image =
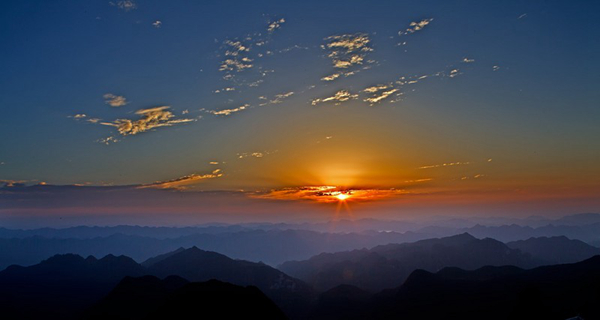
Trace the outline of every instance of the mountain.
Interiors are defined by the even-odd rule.
[[[303,282],[265,264],[232,259],[224,255],[214,252],[201,250],[196,247],[188,249],[172,254],[148,267],[147,273],[161,278],[171,275],[176,275],[194,282],[202,282],[215,279],[242,286],[256,286],[270,298],[289,315],[301,315],[312,301],[313,297],[312,288]]]
[[[420,270],[413,271],[404,283],[399,287],[382,291],[367,298],[348,299],[348,289],[336,294],[337,288],[322,294],[321,297],[327,295],[329,301],[346,301],[352,305],[353,313],[346,313],[346,305],[337,303],[319,304],[310,314],[311,319],[464,319],[488,319],[492,320],[509,319],[536,319],[563,320],[579,316],[583,319],[600,319],[600,255],[578,263],[548,266],[526,270],[514,267],[494,267],[490,266],[471,271],[454,268],[445,268],[436,273]]]
[[[513,249],[517,249],[523,252],[531,255],[535,259],[543,261],[544,264],[551,264],[572,263],[584,260],[596,255],[600,255],[600,248],[594,247],[579,240],[572,240],[564,236],[558,236],[554,237],[548,237],[530,238],[526,240],[515,241],[507,243],[507,246]]]
[[[148,259],[141,263],[141,265],[147,268],[165,259],[170,257],[183,251],[185,251],[185,248],[181,247],[177,249],[177,250],[162,254]]]
[[[221,318],[246,318],[251,317],[271,319],[282,319],[286,318],[280,309],[259,290],[254,286],[242,287],[215,280],[201,283],[190,283],[182,278],[174,276],[168,277],[163,280],[151,276],[137,278],[125,277],[104,299],[88,310],[84,318],[89,320],[98,319],[187,319],[192,315],[217,315]]]
[[[88,238],[78,238],[50,237],[51,233],[46,236],[37,235],[23,238],[0,238],[0,270],[12,264],[33,265],[46,258],[58,254],[74,253],[84,256],[103,256],[108,254],[125,255],[137,261],[144,261],[157,255],[183,247],[187,248],[196,246],[209,250],[219,252],[238,259],[263,262],[274,265],[290,260],[306,259],[322,252],[333,252],[367,247],[394,242],[404,242],[425,239],[428,235],[409,232],[402,234],[394,232],[325,233],[303,230],[243,230],[234,232],[206,233],[189,234],[172,238],[156,238],[144,236],[118,233],[100,237]],[[123,228],[119,228],[115,230],[130,230]]]
[[[88,306],[105,295],[125,276],[139,276],[143,274],[143,268],[129,257],[108,255],[101,259],[97,259],[91,256],[85,259],[77,255],[68,254],[66,255],[57,255],[30,267],[11,266],[0,272],[0,308],[3,312],[2,316],[10,319],[15,318],[59,318],[66,319],[74,317]]]
[[[523,254],[519,250],[511,249],[501,242],[491,239],[478,239],[465,233],[458,235],[444,238],[423,240],[412,243],[396,244],[390,244],[367,249],[318,255],[304,261],[292,261],[282,264],[279,269],[290,275],[305,281],[318,290],[325,291],[342,284],[348,284],[373,292],[400,285],[413,270],[420,269],[431,271],[437,271],[444,267],[453,266],[468,269],[474,269],[488,265],[513,265],[523,267],[532,267],[540,264],[527,254]]]

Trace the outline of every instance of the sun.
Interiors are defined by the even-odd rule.
[[[338,200],[343,201],[349,198],[350,196],[350,195],[343,193],[339,193],[339,194],[335,196]]]

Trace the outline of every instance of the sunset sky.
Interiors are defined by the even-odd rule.
[[[0,225],[23,226],[136,223],[176,225],[211,222],[300,221],[366,217],[392,219],[426,215],[552,215],[600,211],[600,3],[555,1],[459,1],[195,1],[5,1],[0,4],[0,109]]]

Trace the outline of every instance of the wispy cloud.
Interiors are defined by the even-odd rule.
[[[438,164],[432,165],[428,165],[419,167],[419,169],[429,169],[433,168],[446,167],[464,165],[468,165],[471,163],[469,162],[451,162],[449,163]]]
[[[344,102],[353,99],[357,99],[359,95],[357,94],[353,94],[346,90],[341,90],[337,92],[336,91],[335,95],[329,97],[323,98],[313,99],[311,102],[312,105],[316,105],[320,103],[331,102],[335,102],[336,105],[341,104],[339,103]]]
[[[249,104],[245,104],[241,106],[236,108],[230,109],[226,109],[217,111],[213,110],[209,111],[208,112],[215,115],[220,115],[229,116],[230,114],[245,110],[246,109],[250,106]]]
[[[462,61],[462,62],[467,63],[471,63],[475,61],[476,60],[465,57]]]
[[[363,101],[368,102],[372,106],[388,98],[395,93],[399,91],[399,89],[395,88],[391,85],[379,85],[375,86],[369,87],[362,91],[371,94],[371,96],[364,99]]]
[[[287,98],[288,98],[294,94],[294,92],[286,92],[288,93],[277,94],[275,95],[275,99],[271,100],[270,101],[271,104],[277,104],[282,102]]]
[[[282,18],[280,19],[272,22],[268,25],[267,30],[270,34],[271,33],[280,28],[281,28],[281,25],[286,22],[284,18]]]
[[[135,114],[141,116],[141,118],[137,120],[125,119],[118,119],[112,122],[100,122],[103,125],[116,127],[119,133],[124,136],[129,135],[133,135],[145,132],[155,128],[170,126],[177,124],[195,121],[195,119],[172,119],[176,116],[169,110],[171,108],[167,106],[158,107],[138,110]]]
[[[158,20],[157,20],[153,23],[151,24],[156,28],[161,28],[162,26],[162,21]]]
[[[127,105],[128,102],[124,96],[120,96],[110,93],[108,93],[103,95],[104,100],[105,98],[105,103],[111,106],[112,107],[119,107]]]
[[[410,23],[408,28],[402,31],[402,30],[398,32],[399,37],[400,36],[414,33],[421,30],[433,21],[433,18],[427,18],[429,19],[424,19],[420,21]]]
[[[181,190],[186,188],[203,180],[210,179],[218,178],[224,176],[220,169],[215,169],[211,173],[199,175],[200,174],[192,174],[188,175],[178,178],[166,181],[159,181],[149,184],[139,186],[138,188],[145,188],[168,189],[177,189]]]

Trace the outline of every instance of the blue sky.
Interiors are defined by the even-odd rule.
[[[0,136],[0,179],[7,185],[138,186],[173,181],[177,190],[261,191],[310,185],[348,185],[388,189],[406,187],[406,181],[432,181],[426,186],[410,186],[411,190],[464,193],[527,190],[538,199],[562,193],[592,201],[585,209],[598,208],[591,195],[599,188],[600,133],[598,101],[600,32],[599,4],[582,1],[506,1],[495,3],[476,1],[328,1],[228,1],[8,1],[0,3],[0,92]],[[425,172],[419,167],[461,162],[446,171]],[[480,186],[460,184],[475,177],[487,179]],[[560,210],[568,210],[569,199]]]

